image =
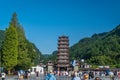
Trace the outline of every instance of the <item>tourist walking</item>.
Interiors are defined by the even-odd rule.
[[[71,79],[74,80],[81,80],[77,72],[75,72],[74,75],[75,76]]]
[[[50,72],[46,75],[46,79],[44,80],[56,80],[56,78],[53,71],[51,69]]]
[[[88,73],[85,73],[84,76],[84,80],[89,80],[89,76]]]
[[[2,80],[5,80],[6,75],[3,71],[1,74],[1,76]]]
[[[91,70],[89,73],[89,80],[93,80],[94,76],[93,72]]]
[[[114,73],[111,71],[109,72],[110,80],[114,80]]]

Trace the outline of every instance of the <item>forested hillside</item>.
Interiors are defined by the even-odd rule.
[[[53,62],[57,63],[57,51],[55,51],[51,54],[42,54],[42,58],[41,58],[44,64],[45,64],[49,61],[53,61]]]
[[[82,39],[77,43],[70,48],[70,58],[71,60],[75,59],[79,60],[81,59],[85,59],[85,61],[91,64],[96,65],[109,65],[113,67],[119,67],[120,65],[120,25],[118,26],[114,29],[109,32],[101,33],[99,34],[95,34],[91,37]]]

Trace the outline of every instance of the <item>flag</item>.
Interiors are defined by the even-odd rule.
[[[76,64],[76,60],[73,60],[72,65],[73,66],[77,65]]]

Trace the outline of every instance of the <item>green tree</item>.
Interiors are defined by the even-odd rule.
[[[35,65],[39,64],[40,60],[42,60],[42,55],[38,48],[34,45],[36,44],[31,43],[33,46],[33,50],[35,54],[34,53],[35,56],[33,60],[33,61]]]
[[[108,65],[112,65],[113,63],[112,59],[108,56],[103,55],[101,56],[95,56],[91,58],[90,57],[90,61],[89,59],[88,62],[93,64],[96,65],[104,65],[102,66]]]
[[[14,66],[18,65],[17,64],[18,50],[17,46],[18,48],[18,37],[17,32],[14,26],[12,25],[14,24],[10,24],[9,28],[7,29],[6,30],[5,35],[5,39],[3,43],[2,52],[2,62],[5,69],[9,71],[9,75],[10,74],[10,70],[14,68]]]
[[[31,67],[31,60],[29,56],[28,58],[28,51],[26,39],[23,28],[19,26],[17,27],[18,39],[18,63],[17,68],[20,69],[27,69]]]
[[[39,51],[34,44],[30,42],[27,40],[27,46],[28,52],[28,56],[31,60],[32,65],[34,65],[34,66],[38,64],[39,64],[40,60],[41,53]]]
[[[17,16],[17,15],[15,12],[13,15],[10,23],[13,24],[17,31],[18,37],[18,59],[17,57],[18,63],[16,67],[18,69],[27,69],[31,67],[31,60],[28,56],[28,52],[26,38],[25,33],[23,27],[22,28],[18,21]]]

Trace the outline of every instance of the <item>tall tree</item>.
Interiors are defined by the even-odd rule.
[[[23,28],[19,26],[17,27],[18,37],[18,62],[19,60],[17,67],[17,68],[22,69],[27,69],[31,67],[31,60],[29,56],[28,58],[28,51],[26,39]]]
[[[6,30],[5,35],[5,39],[3,43],[2,52],[2,59],[3,67],[7,70],[9,71],[10,74],[10,70],[14,68],[13,67],[17,65],[18,50],[17,46],[18,48],[18,37],[17,32],[14,26],[12,25],[14,24],[10,24],[9,28],[7,29]]]
[[[31,65],[31,60],[28,56],[28,52],[26,38],[25,33],[23,27],[22,28],[18,21],[17,16],[17,15],[15,12],[13,15],[10,23],[13,24],[17,31],[18,37],[18,56],[17,60],[18,58],[18,63],[16,67],[18,68],[16,69],[28,69]]]

